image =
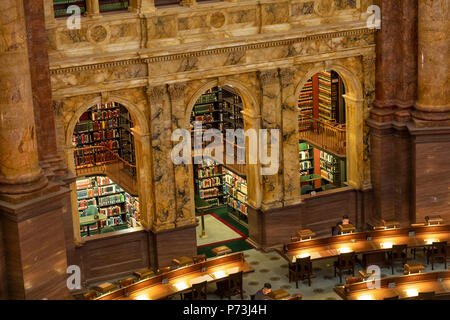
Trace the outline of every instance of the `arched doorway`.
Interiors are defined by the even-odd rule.
[[[305,83],[300,92],[298,100],[299,134],[299,151],[301,182],[301,191],[303,195],[313,192],[319,192],[343,187],[347,185],[347,160],[346,135],[347,131],[346,124],[346,105],[344,97],[346,92],[344,81],[335,70],[324,70],[315,74]]]
[[[124,104],[113,100],[106,102],[96,101],[88,107],[80,108],[69,125],[66,138],[66,143],[71,146],[68,153],[68,163],[73,165],[73,171],[77,176],[77,180],[72,189],[72,199],[75,240],[99,234],[107,234],[124,229],[141,227],[141,203],[139,198],[138,177],[138,154],[140,147],[140,133],[141,129],[135,117]]]
[[[197,217],[200,222],[197,232],[197,239],[198,253],[213,256],[212,249],[219,246],[226,245],[234,252],[250,249],[250,245],[245,241],[249,234],[248,229],[248,206],[257,202],[260,196],[258,192],[259,186],[256,182],[258,178],[257,164],[248,164],[248,156],[246,151],[248,147],[249,138],[242,134],[249,128],[257,129],[255,118],[249,117],[251,97],[245,95],[239,87],[232,84],[224,84],[212,83],[203,86],[195,96],[188,108],[188,121],[191,131],[193,154],[193,162],[192,166],[196,213]],[[211,145],[209,141],[218,142],[223,146],[220,156],[213,151],[204,157],[206,148]],[[210,140],[199,134],[214,130],[221,139],[216,141],[216,136]],[[238,133],[233,136],[231,132]]]

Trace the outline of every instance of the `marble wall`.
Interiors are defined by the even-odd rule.
[[[145,228],[155,233],[155,241],[169,230],[186,230],[185,235],[193,233],[188,229],[195,225],[192,165],[174,166],[170,159],[170,152],[174,143],[170,141],[171,132],[178,128],[189,128],[191,110],[198,97],[208,89],[217,85],[232,85],[243,99],[245,128],[279,129],[281,138],[279,146],[280,164],[276,173],[271,175],[261,175],[261,164],[248,165],[249,205],[259,210],[273,210],[300,204],[296,105],[299,92],[308,78],[318,71],[333,69],[341,75],[348,89],[346,97],[349,107],[349,158],[352,187],[359,189],[370,188],[370,161],[364,151],[367,134],[364,122],[374,95],[374,31],[367,29],[365,25],[367,1],[269,1],[254,1],[209,3],[187,8],[179,7],[160,9],[137,17],[133,12],[112,14],[94,19],[82,18],[82,30],[66,30],[61,20],[49,21],[47,26],[50,45],[50,68],[59,143],[63,148],[68,165],[73,169],[71,137],[75,123],[83,112],[102,99],[114,100],[129,108],[139,125],[136,135],[147,137],[140,140],[137,150],[140,197],[144,199],[143,221]]]

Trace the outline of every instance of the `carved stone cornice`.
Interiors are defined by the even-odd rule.
[[[183,100],[185,95],[185,90],[187,86],[185,83],[177,83],[173,84],[170,84],[168,88],[170,96],[173,101]]]
[[[146,92],[150,103],[162,103],[166,90],[165,91],[165,86],[157,86],[155,87],[147,87],[147,88]]]
[[[231,45],[226,47],[186,52],[172,54],[156,55],[151,57],[135,58],[109,62],[104,62],[86,65],[66,67],[58,67],[57,62],[50,62],[55,65],[50,67],[50,75],[63,74],[80,71],[104,69],[113,67],[137,64],[145,64],[178,60],[195,57],[224,54],[241,51],[270,48],[310,41],[317,41],[345,37],[353,37],[355,36],[374,33],[376,31],[366,28],[358,29],[320,34],[279,40],[255,42],[256,43],[235,46]],[[140,56],[146,56],[143,51]]]
[[[264,70],[259,72],[259,77],[261,85],[263,88],[277,83],[278,81],[278,70],[274,69],[270,70]]]

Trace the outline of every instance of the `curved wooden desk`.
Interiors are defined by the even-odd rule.
[[[380,300],[397,296],[401,299],[417,299],[417,294],[423,292],[435,292],[436,296],[435,299],[450,299],[450,271],[442,271],[438,272],[434,272],[419,274],[401,276],[384,278],[380,280],[380,289],[369,289],[366,282],[360,282],[343,286],[338,286],[333,289],[339,296],[345,300]]]
[[[211,283],[226,279],[227,275],[242,271],[246,273],[254,271],[244,259],[243,252],[208,260],[207,261],[174,270],[167,273],[143,280],[101,296],[95,300],[153,300],[164,299],[174,295],[183,293],[189,291],[192,284],[205,281]]]
[[[390,250],[389,245],[383,248],[383,244],[389,244],[396,245],[405,244],[410,248],[417,248],[430,246],[432,241],[426,240],[441,241],[448,241],[450,244],[450,225],[438,225],[436,226],[419,226],[404,228],[363,232],[320,238],[289,243],[284,246],[278,253],[289,262],[293,262],[296,256],[305,255],[309,255],[313,261],[316,260],[337,257],[340,253],[339,249],[348,249],[357,253],[370,254],[379,252],[380,253]]]

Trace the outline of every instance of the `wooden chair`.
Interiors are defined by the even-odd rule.
[[[190,292],[184,294],[183,296],[183,300],[207,300],[207,281],[204,281],[204,282],[193,284]]]
[[[298,281],[301,280],[308,279],[309,286],[311,286],[312,264],[310,257],[305,257],[307,258],[297,258],[295,263],[289,265],[289,282],[294,281],[296,282],[296,288],[298,288]]]
[[[387,297],[382,300],[399,300],[399,296],[397,295],[398,296],[388,297]]]
[[[133,277],[129,277],[124,279],[119,280],[119,284],[120,288],[121,288],[125,287],[134,283],[134,279]]]
[[[445,268],[446,270],[447,268],[448,250],[448,246],[446,241],[442,241],[444,242],[433,242],[432,246],[431,248],[427,250],[427,265],[431,259],[432,269],[433,271],[434,269],[434,261],[438,259],[440,259],[444,260]]]
[[[353,277],[354,275],[354,271],[355,265],[356,255],[354,252],[342,253],[338,256],[338,260],[334,262],[334,266],[335,276],[335,278],[339,272],[340,283],[342,283],[342,276],[344,272],[351,271]]]
[[[300,294],[296,294],[298,295],[295,295],[287,299],[288,300],[302,300],[302,295]]]
[[[239,294],[242,301],[243,299],[243,272],[241,271],[236,273],[228,275],[227,279],[217,283],[217,293],[220,297],[222,299],[227,296],[230,300],[232,296]]]
[[[83,299],[86,300],[92,300],[96,298],[98,294],[96,290],[91,290],[83,294]]]
[[[419,292],[418,297],[419,300],[432,300],[435,296],[435,292],[433,291],[431,292]]]
[[[157,270],[157,274],[159,275],[167,273],[171,271],[171,267],[169,265],[168,267],[164,267],[160,268]]]
[[[201,262],[205,262],[207,259],[206,254],[200,254],[202,255],[198,255],[194,257],[193,256],[193,260],[194,264],[201,263]]]
[[[393,245],[392,249],[388,252],[388,256],[389,264],[391,265],[392,273],[393,275],[394,273],[394,266],[395,262],[402,262],[403,266],[406,264],[408,259],[407,254],[407,245]]]

